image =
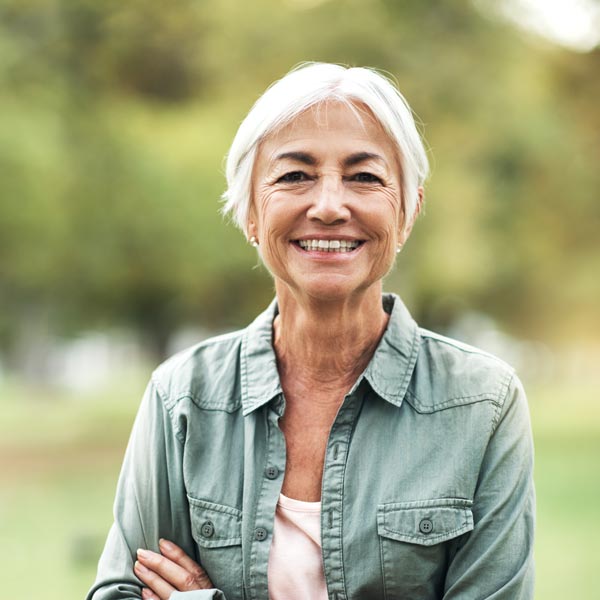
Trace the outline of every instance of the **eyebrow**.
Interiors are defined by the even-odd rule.
[[[342,162],[343,166],[347,167],[351,167],[370,160],[375,160],[381,162],[386,163],[385,159],[378,154],[363,151],[352,154],[345,158]],[[278,154],[275,160],[291,160],[311,166],[318,164],[316,158],[312,155],[308,153],[299,151],[292,151]]]
[[[291,160],[305,164],[311,166],[318,164],[316,158],[310,154],[304,152],[296,151],[290,151],[292,152],[287,152],[277,155],[276,160]]]
[[[378,154],[374,153],[366,152],[359,152],[349,155],[343,162],[344,167],[351,167],[361,163],[366,162],[370,160],[375,160],[387,164],[384,158]]]

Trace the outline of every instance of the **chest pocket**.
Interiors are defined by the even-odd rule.
[[[242,517],[242,512],[235,508],[198,499],[188,496],[192,530],[192,534],[197,545],[200,563],[207,573],[215,587],[223,591],[228,600],[241,600],[243,596],[243,581],[241,541]]]
[[[385,598],[390,599],[417,600],[434,599],[442,596],[446,570],[449,558],[455,551],[461,535],[473,530],[472,501],[464,499],[443,498],[441,499],[381,504],[377,511],[377,529],[379,537]],[[454,549],[449,548],[454,543]]]

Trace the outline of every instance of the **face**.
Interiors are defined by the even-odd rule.
[[[380,291],[382,279],[394,262],[397,245],[404,242],[401,190],[401,170],[394,145],[369,111],[359,104],[353,109],[342,103],[332,101],[307,110],[286,126],[264,140],[259,146],[252,177],[252,200],[248,231],[259,240],[262,259],[274,277],[278,295],[285,291],[326,300],[344,298],[376,288]]]

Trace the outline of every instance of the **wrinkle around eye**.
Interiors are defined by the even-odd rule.
[[[383,179],[377,175],[369,172],[360,172],[353,175],[348,178],[351,181],[363,184],[373,184],[386,185]]]
[[[292,184],[299,183],[310,180],[310,178],[305,172],[301,171],[290,171],[277,178],[274,183]]]

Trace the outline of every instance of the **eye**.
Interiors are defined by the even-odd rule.
[[[293,171],[285,174],[278,179],[277,178],[277,182],[286,183],[296,183],[304,181],[308,179],[308,177],[305,172],[299,171]]]
[[[374,174],[367,172],[362,172],[355,174],[352,178],[356,181],[360,183],[382,183],[382,180]]]

